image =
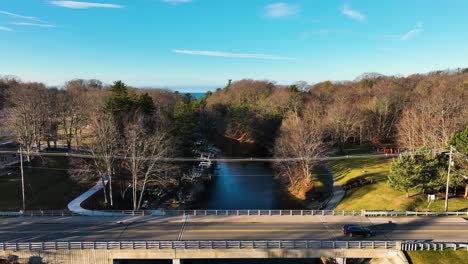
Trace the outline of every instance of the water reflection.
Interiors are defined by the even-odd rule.
[[[195,207],[199,209],[302,209],[301,204],[291,198],[284,191],[279,182],[274,179],[274,172],[271,163],[261,162],[221,162],[217,165],[219,169],[215,174],[211,183],[200,202]],[[223,151],[223,157],[257,157],[266,155],[266,151],[255,147],[255,144],[243,143],[239,143],[232,140],[226,139],[219,144]]]

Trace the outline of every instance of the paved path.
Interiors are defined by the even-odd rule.
[[[375,236],[367,240],[414,240],[468,242],[468,222],[462,218],[369,218],[358,216],[259,216],[252,217],[236,216],[185,217],[139,217],[124,216],[126,217],[38,217],[5,218],[0,219],[0,242],[55,241],[119,241],[142,240],[282,240],[306,239],[311,240],[366,240],[360,237],[351,238],[343,236],[340,229],[344,224],[355,223],[370,227],[375,232]]]
[[[344,197],[345,193],[346,193],[342,186],[339,183],[334,176],[331,170],[327,164],[324,165],[327,175],[331,178],[333,182],[332,195],[331,199],[329,200],[324,209],[325,210],[334,210],[338,205]]]
[[[70,202],[67,206],[70,211],[83,215],[111,215],[111,213],[104,212],[100,211],[94,211],[85,209],[81,207],[81,204],[97,192],[103,189],[103,184],[102,180],[99,180],[96,185],[91,188]],[[107,184],[107,180],[105,180],[105,184]]]

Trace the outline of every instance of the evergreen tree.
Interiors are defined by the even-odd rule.
[[[451,187],[459,186],[465,184],[465,192],[464,197],[468,199],[468,126],[462,131],[457,133],[453,136],[449,142],[450,145],[454,146],[455,150],[454,160],[455,166],[455,172],[453,177],[451,177]]]
[[[410,190],[424,191],[440,189],[443,184],[443,156],[432,156],[427,149],[423,148],[420,152],[427,152],[427,154],[416,155],[412,156],[402,155],[392,163],[388,180],[391,187],[397,190],[405,192],[408,198]]]

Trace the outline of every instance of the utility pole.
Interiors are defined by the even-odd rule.
[[[450,148],[449,159],[448,169],[447,180],[446,186],[445,203],[445,212],[449,211],[448,210],[448,201],[449,189],[450,177],[452,162],[453,151],[453,147],[451,144]]]
[[[24,175],[23,162],[22,151],[22,147],[20,147],[20,168],[21,172],[22,190],[22,199],[23,211],[27,210],[26,209],[25,200],[25,196],[24,179]]]

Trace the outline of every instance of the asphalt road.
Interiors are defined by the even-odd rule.
[[[150,240],[292,240],[296,239],[319,240],[412,240],[468,242],[468,220],[461,218],[376,218],[331,216],[327,217],[319,216],[260,216],[220,217],[192,217],[188,218],[178,217],[127,217],[123,218],[109,217],[68,217],[0,218],[0,242],[55,241],[111,241]],[[375,235],[371,238],[347,237],[341,233],[341,226],[349,223],[360,224],[374,230]]]

